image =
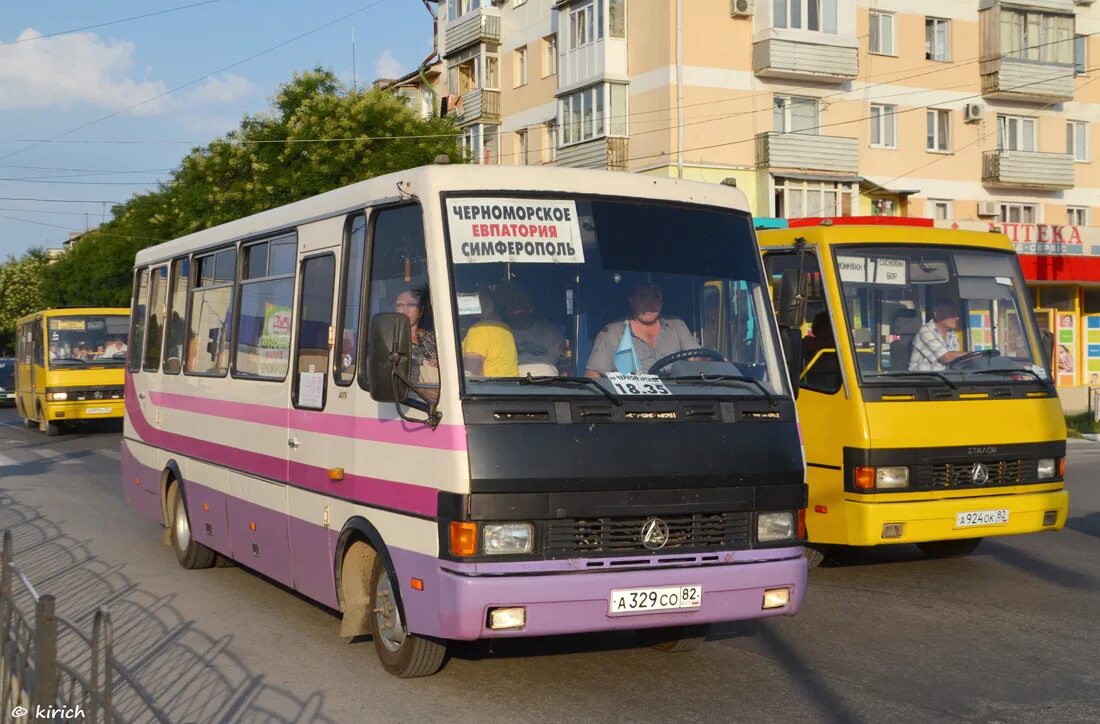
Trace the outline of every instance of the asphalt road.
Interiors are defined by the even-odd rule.
[[[118,655],[175,721],[337,722],[396,721],[566,722],[571,721],[983,721],[1096,721],[1100,716],[1100,494],[1093,482],[1100,471],[1100,443],[1071,441],[1068,474],[1072,501],[1068,528],[1058,533],[990,539],[967,559],[928,561],[913,546],[891,547],[812,572],[805,605],[799,617],[722,626],[694,653],[664,654],[643,647],[633,634],[582,636],[463,646],[440,674],[426,679],[399,681],[381,671],[369,639],[344,642],[335,615],[240,567],[185,572],[161,541],[160,529],[128,509],[121,494],[117,430],[104,429],[50,439],[22,428],[12,410],[0,410],[0,527],[16,534],[16,558],[43,592],[57,594],[60,614],[75,617],[102,604],[113,613]]]

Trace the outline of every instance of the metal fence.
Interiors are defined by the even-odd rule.
[[[122,717],[116,707],[115,688],[124,685],[128,694],[127,712],[132,711],[134,699],[139,705],[138,720],[169,723],[168,719],[134,678],[114,657],[112,627],[109,613],[101,607],[95,611],[90,638],[75,624],[57,615],[54,595],[40,594],[13,560],[14,553],[11,532],[4,531],[0,570],[0,722],[22,724],[34,721],[62,722],[73,721],[110,724],[135,720],[132,716]]]

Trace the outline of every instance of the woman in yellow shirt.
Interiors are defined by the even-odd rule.
[[[462,347],[465,372],[466,376],[491,378],[498,377],[515,377],[519,376],[517,351],[514,336],[511,330],[500,318],[493,292],[488,287],[479,287],[478,291],[481,310],[481,320],[473,325],[467,332],[463,340]]]

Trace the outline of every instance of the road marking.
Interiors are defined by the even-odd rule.
[[[2,454],[0,454],[0,466],[17,465],[23,464],[23,462]]]

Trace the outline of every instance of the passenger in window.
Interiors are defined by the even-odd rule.
[[[478,290],[480,309],[480,320],[468,330],[462,344],[464,367],[466,376],[490,378],[501,377],[519,377],[518,360],[515,338],[512,331],[502,320],[500,314],[499,292],[487,286],[480,286]]]
[[[513,286],[505,290],[505,320],[510,327],[514,336],[521,373],[530,372],[534,375],[557,375],[559,363],[565,352],[565,338],[562,329],[543,319],[536,319],[532,303],[527,292],[518,286]]]
[[[940,371],[946,369],[948,364],[964,354],[960,349],[957,333],[959,323],[959,313],[954,302],[943,298],[934,304],[932,318],[921,327],[913,342],[913,350],[910,358],[909,369],[916,371]]]
[[[811,326],[811,334],[802,340],[803,353],[805,363],[809,363],[818,352],[825,349],[835,349],[835,339],[827,311],[822,311],[815,316]]]
[[[642,279],[635,283],[628,298],[630,317],[624,322],[613,322],[605,326],[596,337],[586,368],[586,377],[599,377],[615,371],[625,374],[647,373],[657,360],[677,352],[696,349],[700,346],[684,322],[679,319],[662,317],[663,295],[660,286],[655,282]]]
[[[411,363],[410,380],[415,383],[434,385],[439,384],[438,359],[435,335],[432,326],[429,291],[426,285],[422,287],[406,289],[397,295],[394,304],[395,311],[406,316],[410,324],[410,351]]]
[[[113,336],[109,338],[108,344],[101,356],[108,359],[115,358],[116,355],[121,355],[123,359],[127,351],[127,346],[122,340],[121,336]]]

